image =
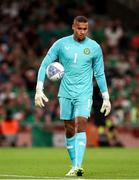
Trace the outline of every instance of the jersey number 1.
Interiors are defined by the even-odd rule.
[[[76,52],[74,55],[74,63],[77,63],[77,58],[78,54]]]

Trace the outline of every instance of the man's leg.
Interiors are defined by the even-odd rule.
[[[75,121],[73,119],[74,109],[73,104],[71,99],[65,98],[59,98],[60,108],[60,118],[63,122],[64,121],[65,128],[65,132],[66,136],[65,138],[66,144],[70,159],[71,159],[72,163],[72,169],[65,175],[69,176],[73,176],[77,174],[74,173],[75,161]]]
[[[87,118],[83,117],[77,117],[75,121],[76,123],[76,139],[75,143],[76,155],[76,161],[75,163],[77,167],[81,167],[82,165],[84,154],[86,147],[86,130]]]
[[[75,167],[75,121],[72,120],[68,121],[70,120],[65,120],[64,123],[65,126],[66,140],[67,149],[71,160],[72,162],[72,167]]]
[[[82,117],[78,117],[77,116],[76,121],[71,121],[67,120],[64,121],[66,134],[66,140],[67,148],[70,158],[72,162],[72,168],[67,174],[67,176],[74,176],[76,175],[81,177],[84,172],[83,168],[81,168],[83,159],[86,146],[86,135],[85,130],[86,132],[86,126],[87,118]]]
[[[75,143],[76,155],[76,166],[77,166],[80,173],[79,174],[77,173],[78,176],[83,174],[83,169],[81,168],[83,160],[84,154],[86,147],[86,131],[87,121],[88,117],[90,117],[91,108],[92,104],[92,97],[83,97],[85,98],[81,98],[75,99],[74,104],[75,109],[74,112],[76,131],[76,139]]]

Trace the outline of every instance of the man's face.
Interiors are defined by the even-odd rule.
[[[74,36],[77,41],[81,41],[84,40],[85,36],[86,37],[88,30],[88,23],[86,22],[87,23],[83,22],[74,22],[72,26],[73,32],[74,30]]]

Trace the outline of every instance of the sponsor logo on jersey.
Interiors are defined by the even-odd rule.
[[[89,55],[90,53],[90,49],[89,48],[85,48],[84,50],[84,54]]]
[[[68,50],[71,48],[69,46],[65,46],[65,49]]]

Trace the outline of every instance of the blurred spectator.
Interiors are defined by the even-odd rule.
[[[92,123],[94,122],[89,121],[86,128],[87,142],[87,146],[90,147],[98,147],[99,145],[99,137],[98,128]]]
[[[16,145],[17,135],[19,128],[19,124],[17,120],[13,118],[12,113],[10,110],[7,110],[5,119],[4,120],[0,122],[1,129],[1,133],[3,136],[4,137],[4,141],[3,145],[6,146],[14,146]]]
[[[139,29],[138,27],[137,29],[137,33],[136,31],[131,40],[131,46],[136,49],[139,50],[139,31],[138,33]]]
[[[121,24],[120,20],[116,19],[117,20],[111,21],[110,20],[109,24],[105,29],[105,34],[107,43],[110,48],[115,47],[117,47],[119,44],[120,40],[122,37],[124,32],[122,27]]]
[[[52,139],[53,125],[50,117],[49,119],[49,116],[45,116],[45,115],[43,110],[39,108],[36,108],[34,113],[32,127],[32,145],[35,146],[52,146]]]

